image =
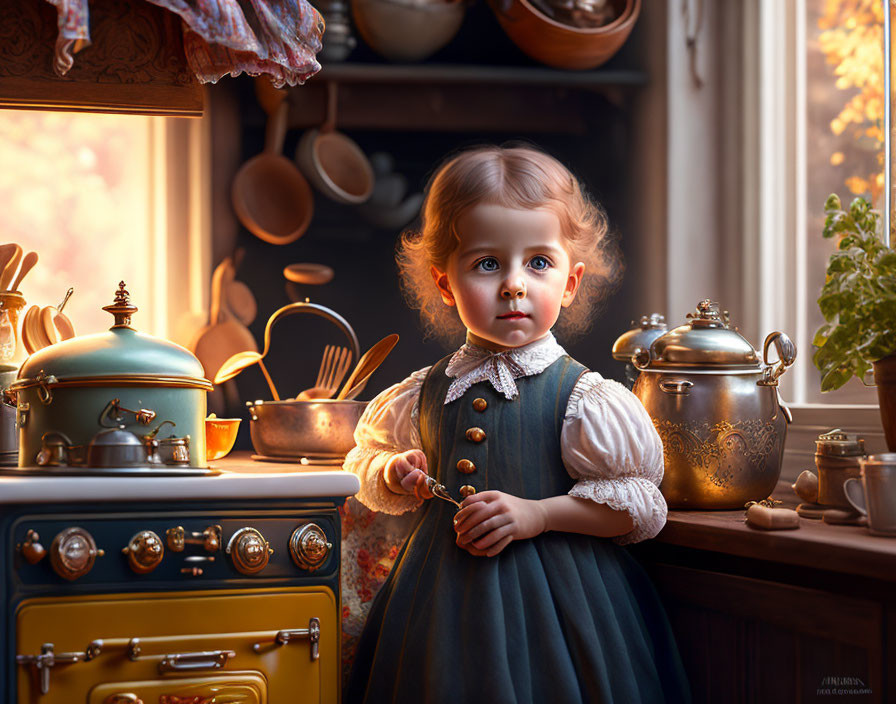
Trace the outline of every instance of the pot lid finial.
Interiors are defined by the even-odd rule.
[[[696,313],[689,313],[685,316],[690,320],[692,327],[728,327],[729,320],[727,311],[721,311],[718,303],[708,299],[703,299],[697,305]]]
[[[104,310],[110,313],[114,316],[114,321],[113,328],[118,328],[125,327],[130,328],[131,316],[138,311],[137,307],[131,304],[128,292],[124,281],[120,281],[118,288],[116,292],[113,304],[103,307]]]

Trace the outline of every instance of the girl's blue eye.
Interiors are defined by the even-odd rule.
[[[492,257],[486,257],[481,260],[475,265],[479,268],[484,271],[496,271],[499,267],[498,263],[496,259]]]
[[[550,267],[550,261],[544,256],[539,255],[532,258],[530,262],[530,266],[534,269],[539,270],[544,270]]]

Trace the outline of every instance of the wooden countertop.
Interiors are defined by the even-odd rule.
[[[718,511],[670,510],[666,525],[656,538],[657,542],[745,557],[828,570],[896,582],[896,538],[871,535],[864,526],[831,525],[819,520],[800,518],[799,529],[768,531],[751,527],[744,522],[745,510]],[[779,507],[794,508],[801,502],[790,487],[790,482],[780,481],[772,497],[783,502]]]

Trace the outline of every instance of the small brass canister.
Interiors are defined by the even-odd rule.
[[[843,485],[848,478],[860,478],[860,466],[859,461],[865,454],[865,443],[864,438],[848,434],[838,428],[818,436],[816,443],[815,461],[818,472],[819,488],[818,503],[826,506],[853,510],[845,495]]]

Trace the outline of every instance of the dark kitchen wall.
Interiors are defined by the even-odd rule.
[[[292,262],[319,262],[335,269],[334,281],[321,286],[302,286],[292,292],[340,313],[356,330],[362,352],[388,333],[398,333],[401,340],[369,384],[361,399],[367,399],[414,371],[439,359],[450,350],[434,339],[424,340],[417,314],[403,302],[393,254],[400,231],[379,229],[366,223],[355,207],[334,202],[314,191],[314,215],[306,233],[298,241],[282,246],[267,244],[239,225],[235,237],[216,241],[216,262],[235,245],[246,251],[236,277],[250,286],[258,301],[258,316],[250,328],[261,348],[267,316],[290,301],[282,269]],[[523,139],[546,150],[567,165],[605,208],[625,261],[638,263],[627,233],[635,198],[627,190],[627,158],[632,142],[629,114],[631,94],[637,87],[620,90],[586,90],[576,104],[585,107],[567,119],[560,102],[547,130],[518,131],[511,122],[504,130],[480,131],[463,124],[456,129],[410,129],[398,124],[391,128],[365,129],[338,128],[353,138],[367,154],[384,151],[394,156],[395,170],[407,176],[410,192],[421,191],[429,175],[445,155],[464,146]],[[335,325],[310,315],[296,315],[281,319],[274,328],[267,365],[283,398],[313,384],[325,344],[345,342]],[[638,310],[637,266],[629,267],[621,285],[596,314],[591,330],[575,341],[560,340],[577,359],[608,377],[621,378],[622,367],[609,356],[612,342],[646,311]],[[527,69],[539,69],[506,38],[484,2],[472,6],[455,41],[424,64],[457,63],[514,66],[524,75]],[[266,116],[258,104],[252,80],[244,77],[214,87],[214,91],[228,91],[240,114],[241,162],[262,151]],[[228,396],[225,413],[245,417],[244,400],[272,398],[259,369],[253,366],[236,378],[238,394]],[[627,47],[599,70],[637,74],[638,50]],[[493,108],[481,91],[472,91],[464,106],[473,114]],[[349,61],[380,65],[384,63],[360,42]],[[287,135],[283,154],[291,158],[304,129],[291,129]],[[229,188],[230,174],[217,172],[215,189]],[[238,446],[250,450],[246,426],[241,432]],[[400,109],[412,114],[417,108],[411,101]],[[637,25],[629,44],[637,48]]]

